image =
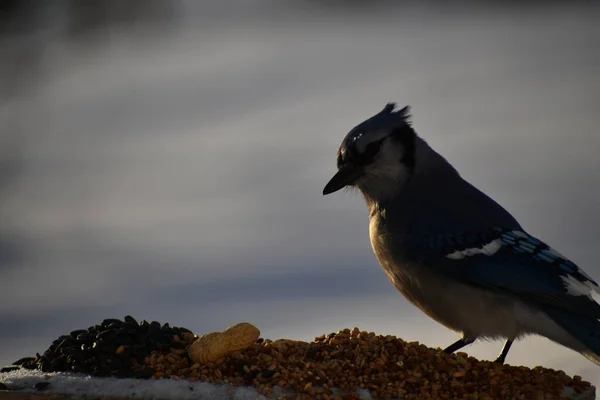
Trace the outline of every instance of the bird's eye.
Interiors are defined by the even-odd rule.
[[[363,156],[368,157],[372,157],[376,154],[377,154],[381,147],[381,141],[377,141],[368,144],[365,149]]]

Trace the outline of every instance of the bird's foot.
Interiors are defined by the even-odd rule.
[[[500,356],[496,358],[493,362],[499,364],[503,365],[505,361],[505,357]]]
[[[513,339],[507,339],[505,343],[501,352],[494,362],[495,363],[500,364],[504,364],[507,355],[513,343]]]
[[[474,339],[469,339],[461,338],[449,346],[444,349],[443,352],[450,354],[461,349],[466,346],[472,344],[474,341]]]

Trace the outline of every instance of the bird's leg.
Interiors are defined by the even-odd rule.
[[[503,364],[508,353],[513,343],[513,339],[507,339],[500,354],[494,362],[496,363]]]
[[[443,352],[451,354],[460,349],[474,342],[474,339],[469,339],[461,338],[443,350]]]

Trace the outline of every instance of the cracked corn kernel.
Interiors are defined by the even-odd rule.
[[[465,353],[450,355],[415,342],[406,342],[396,337],[377,335],[354,328],[341,330],[335,334],[321,335],[311,342],[284,340],[277,341],[259,340],[249,348],[212,363],[197,366],[184,355],[171,352],[156,352],[147,358],[147,365],[155,370],[154,379],[175,377],[219,383],[227,382],[234,386],[253,386],[270,398],[292,398],[290,393],[280,389],[293,390],[295,399],[339,399],[346,400],[359,398],[358,388],[365,388],[378,398],[389,399],[401,397],[405,400],[428,399],[482,399],[515,398],[531,399],[542,398],[560,399],[560,394],[566,385],[581,393],[592,385],[578,377],[569,378],[564,372],[538,367],[532,369],[498,364],[487,361],[479,361]]]

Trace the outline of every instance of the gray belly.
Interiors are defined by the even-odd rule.
[[[425,270],[409,274],[402,268],[397,266],[384,266],[384,270],[395,287],[412,303],[432,318],[450,329],[462,333],[469,338],[484,337],[494,338],[501,337],[508,337],[515,338],[526,332],[526,328],[520,324],[514,310],[522,306],[507,298],[493,293],[445,279],[437,274]]]

